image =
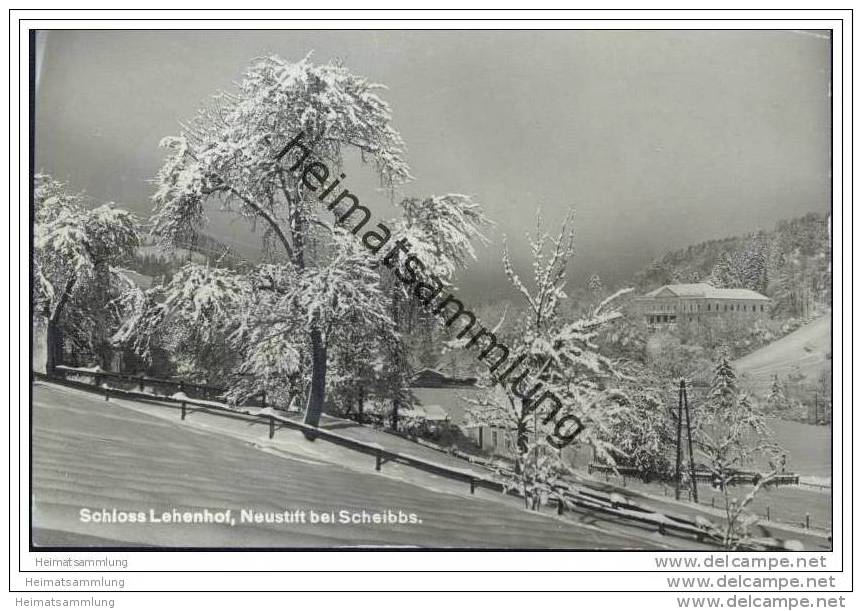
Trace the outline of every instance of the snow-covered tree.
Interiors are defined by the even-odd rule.
[[[406,243],[411,256],[422,262],[418,280],[431,285],[439,284],[441,288],[451,288],[453,275],[476,259],[475,244],[486,244],[488,240],[482,231],[493,224],[485,214],[481,206],[469,196],[460,193],[423,198],[405,198],[398,204],[403,216],[395,224],[397,233]],[[393,393],[392,426],[397,429],[399,408],[409,397],[395,389],[406,386],[411,373],[406,353],[405,336],[423,335],[422,330],[442,332],[445,325],[438,310],[432,318],[425,317],[419,312],[432,313],[432,302],[426,303],[417,297],[412,283],[405,283],[399,269],[387,276],[391,285],[392,315],[401,338],[402,351],[390,350],[391,360],[401,366],[390,370],[389,381]],[[417,328],[417,322],[425,324]]]
[[[387,266],[373,257],[392,234],[382,223],[358,236],[358,231],[369,222],[370,211],[342,184],[346,157],[361,159],[389,190],[410,179],[401,137],[393,127],[389,105],[378,95],[382,87],[353,74],[339,64],[314,65],[308,57],[295,63],[268,56],[251,64],[232,93],[221,93],[174,137],[162,140],[171,153],[158,174],[153,231],[166,245],[188,240],[203,226],[212,208],[238,216],[262,230],[264,262],[250,274],[224,269],[207,271],[224,277],[220,287],[241,286],[241,295],[215,327],[213,338],[222,334],[242,361],[232,373],[234,399],[272,382],[289,380],[290,395],[306,391],[305,422],[317,426],[327,395],[327,384],[345,389],[349,375],[358,374],[378,388],[396,385],[403,349],[391,309]],[[472,254],[472,223],[462,222],[466,217],[481,218],[481,212],[469,198],[457,194],[402,202],[406,232],[434,271],[449,272]],[[147,304],[118,337],[144,346],[153,333],[153,320],[184,321],[183,326],[197,320],[194,306],[196,286],[183,287],[192,277],[186,273],[159,295],[129,297],[127,303]],[[374,350],[360,366],[338,347],[356,335],[377,339]],[[165,311],[166,295],[175,297],[171,311]]]
[[[777,374],[772,376],[767,402],[770,412],[774,414],[779,414],[785,411],[788,407],[788,402],[782,385]]]
[[[714,411],[729,411],[734,404],[737,398],[738,392],[736,384],[736,375],[734,370],[726,356],[721,358],[719,362],[715,368],[709,394],[709,407]]]
[[[621,291],[591,308],[584,317],[568,322],[561,319],[559,305],[567,297],[565,290],[567,268],[574,251],[573,219],[570,213],[554,238],[543,227],[541,214],[537,212],[536,233],[529,237],[533,261],[532,290],[524,283],[512,264],[507,247],[503,253],[503,264],[506,277],[525,303],[525,314],[506,339],[514,361],[508,368],[497,368],[483,377],[481,385],[486,391],[471,402],[470,419],[477,424],[502,429],[513,436],[515,443],[515,470],[519,477],[518,483],[532,499],[550,493],[549,482],[569,469],[561,460],[560,448],[578,437],[595,448],[597,453],[612,463],[606,432],[609,415],[628,406],[628,399],[612,383],[618,373],[610,359],[600,353],[595,338],[604,327],[622,315],[613,305],[617,298],[628,291]],[[549,401],[541,401],[546,396],[554,397]]]
[[[399,205],[403,212],[403,220],[397,232],[405,237],[412,247],[412,251],[425,265],[425,271],[444,281],[449,281],[456,271],[464,269],[471,261],[476,259],[475,243],[487,244],[488,240],[482,231],[493,224],[486,216],[481,206],[469,196],[460,194],[448,194],[421,199],[417,198],[404,198]]]
[[[222,93],[183,128],[181,135],[162,141],[173,152],[158,173],[154,232],[168,243],[190,237],[205,222],[208,206],[216,206],[262,227],[265,245],[272,252],[275,282],[255,288],[256,296],[268,291],[278,324],[269,333],[283,332],[294,348],[308,353],[312,372],[305,421],[316,426],[325,401],[328,337],[346,308],[357,307],[369,322],[383,312],[375,304],[381,297],[372,262],[358,258],[357,251],[333,236],[326,206],[322,205],[313,180],[327,166],[339,171],[347,151],[354,151],[373,168],[384,184],[390,187],[409,179],[409,169],[403,157],[403,142],[391,124],[390,108],[378,95],[380,87],[336,64],[313,65],[307,57],[295,64],[274,56],[256,60],[246,71],[233,93]],[[243,322],[243,336],[251,338],[256,327],[270,325],[273,313],[257,307]],[[302,163],[311,151],[318,162],[311,176]],[[288,314],[303,322],[302,330],[284,318]],[[291,350],[282,358],[293,359]]]
[[[95,338],[105,338],[108,312],[105,308],[115,292],[128,285],[129,281],[120,266],[131,259],[138,244],[135,218],[131,213],[108,204],[87,209],[82,195],[69,193],[65,185],[41,173],[34,179],[34,244],[35,310],[46,326],[47,344],[46,370],[51,375],[62,362],[65,336],[76,335],[92,352]]]
[[[742,254],[742,273],[743,287],[762,293],[766,291],[768,282],[767,271],[767,250],[761,237],[756,237],[748,242]]]
[[[744,277],[737,257],[732,255],[727,252],[722,252],[713,268],[709,281],[714,286],[721,288],[738,288],[744,286]]]
[[[696,451],[703,459],[712,476],[714,485],[721,491],[724,500],[725,524],[722,534],[725,546],[735,548],[749,535],[748,530],[757,520],[756,516],[747,512],[747,508],[760,490],[772,483],[780,470],[785,457],[780,448],[773,440],[765,418],[747,396],[736,388],[734,370],[725,358],[717,366],[706,405],[694,415],[693,434]],[[743,469],[756,469],[764,461],[771,467],[767,472],[758,474],[755,484],[742,500],[735,498],[731,492],[735,477]]]
[[[627,395],[630,399],[630,409],[618,410],[609,419],[608,440],[611,447],[610,451],[616,464],[635,468],[646,479],[671,479],[673,472],[672,458],[675,440],[675,432],[672,420],[669,418],[661,397],[656,393],[646,389],[627,389]],[[640,381],[629,386],[639,386]]]
[[[722,252],[713,268],[710,281],[715,286],[725,288],[747,288],[761,293],[765,291],[768,283],[767,249],[761,237],[756,236],[749,239],[741,250],[737,252]]]
[[[604,292],[604,287],[600,277],[596,272],[588,279],[587,287],[595,303],[598,303],[601,299]]]

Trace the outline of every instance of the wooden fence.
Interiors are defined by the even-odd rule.
[[[597,463],[590,463],[588,467],[588,473],[617,473],[622,476],[635,477],[643,479],[644,473],[635,468],[619,466],[613,467]],[[731,476],[729,481],[729,485],[749,484],[756,484],[762,476],[755,472],[741,471]],[[800,485],[800,476],[797,474],[787,473],[774,476],[771,481],[771,485]],[[703,470],[695,470],[695,479],[699,482],[714,483],[716,477],[713,473]]]
[[[142,394],[147,387],[151,387],[156,395],[169,396],[175,393],[184,393],[191,399],[201,399],[215,401],[222,398],[228,388],[201,384],[180,380],[169,380],[142,375],[122,374],[103,370],[99,368],[78,368],[63,366],[58,366],[56,370],[60,377],[67,380],[69,376],[92,377],[94,386],[102,386],[108,379],[125,386],[128,391],[136,386]],[[267,407],[266,394],[264,390],[260,393],[249,397],[243,404],[250,406]],[[166,392],[155,392],[161,390]]]

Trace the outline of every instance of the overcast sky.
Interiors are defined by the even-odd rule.
[[[165,157],[158,140],[178,132],[177,122],[191,117],[202,102],[220,89],[230,88],[253,58],[270,53],[297,60],[311,51],[316,62],[339,58],[353,71],[390,87],[385,96],[394,109],[394,122],[409,147],[408,160],[416,180],[402,190],[409,196],[461,192],[475,196],[497,223],[492,246],[480,252],[481,259],[461,280],[462,291],[484,297],[504,282],[499,262],[500,237],[506,233],[517,254],[525,256],[523,231],[532,225],[535,208],[541,204],[551,225],[557,224],[570,205],[576,211],[578,239],[573,282],[596,270],[611,284],[622,280],[671,248],[773,226],[777,220],[830,208],[830,41],[824,33],[776,31],[360,32],[331,31],[319,32],[139,32],[53,31],[47,35],[41,56],[36,129],[36,166],[101,200],[115,200],[143,215],[150,214],[151,179]],[[375,190],[370,175],[348,177],[353,191],[380,216],[392,215],[387,198]],[[211,231],[219,237],[250,243],[245,229],[218,221]]]

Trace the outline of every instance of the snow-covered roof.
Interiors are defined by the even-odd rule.
[[[144,275],[133,270],[125,269],[118,270],[140,289],[147,289],[151,287],[154,279],[150,276]]]
[[[426,368],[416,373],[411,379],[411,386],[418,387],[433,387],[456,386],[468,386],[476,383],[476,378],[470,377],[464,378],[450,377],[436,369]]]
[[[681,297],[691,297],[717,299],[769,300],[769,298],[753,290],[738,288],[717,288],[705,283],[694,283],[690,284],[673,284],[667,285],[646,293],[645,297],[655,297],[664,296],[668,291],[672,296]]]
[[[449,419],[449,416],[446,410],[439,405],[435,405],[415,405],[409,410],[407,412],[410,416],[423,418],[427,420],[436,421],[443,421]]]
[[[445,420],[449,418],[447,411],[439,405],[424,405],[420,407],[425,413],[425,417],[430,420]]]

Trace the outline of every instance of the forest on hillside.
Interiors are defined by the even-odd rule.
[[[636,274],[633,282],[638,292],[642,293],[667,284],[705,282],[724,288],[748,288],[759,292],[773,299],[773,318],[807,318],[823,312],[831,306],[832,291],[831,272],[831,240],[828,214],[810,213],[798,218],[780,221],[773,230],[708,241],[670,252],[655,261],[647,268]]]

